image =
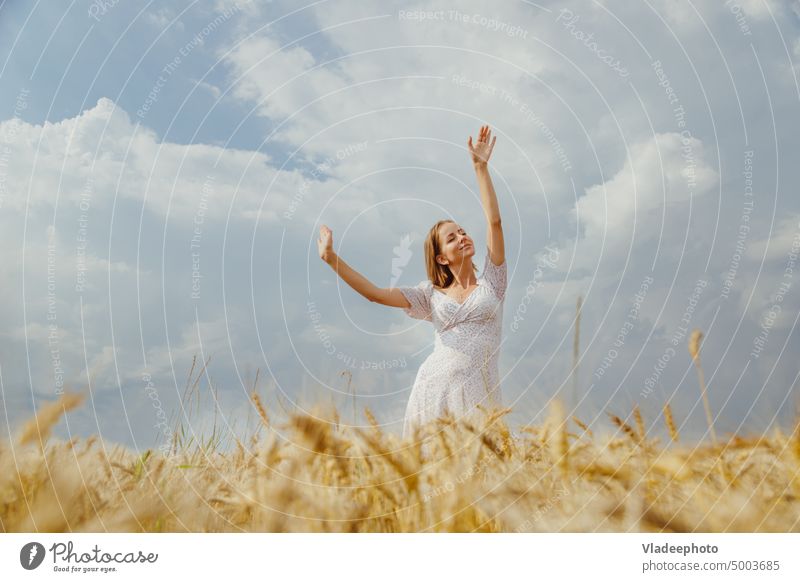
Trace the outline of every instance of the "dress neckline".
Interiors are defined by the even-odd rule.
[[[462,306],[471,298],[481,285],[482,277],[478,277],[476,282],[476,286],[467,296],[462,302],[459,302],[452,297],[440,290],[433,286],[433,290],[441,295],[457,304],[457,305]]]

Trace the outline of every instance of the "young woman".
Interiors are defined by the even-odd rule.
[[[488,168],[488,162],[496,141],[488,126],[482,126],[476,144],[469,136],[468,145],[480,189],[481,201],[487,221],[487,252],[481,277],[477,277],[473,259],[475,252],[473,240],[461,226],[452,220],[439,220],[430,230],[424,244],[426,267],[428,279],[413,287],[379,288],[350,267],[334,253],[332,246],[332,232],[326,225],[321,225],[318,243],[320,257],[351,287],[370,301],[403,309],[410,317],[433,322],[435,333],[435,349],[420,366],[407,406],[403,430],[403,438],[412,434],[414,428],[448,412],[460,417],[476,410],[476,403],[488,408],[502,405],[498,368],[498,359],[501,340],[502,312],[507,280],[503,233],[498,203]]]

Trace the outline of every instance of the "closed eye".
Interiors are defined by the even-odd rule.
[[[455,235],[451,233],[448,237],[447,241],[450,242],[453,240]],[[465,234],[467,234],[466,233],[463,229],[458,232]]]

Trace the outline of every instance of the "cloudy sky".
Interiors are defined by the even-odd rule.
[[[348,422],[367,405],[387,430],[398,433],[416,371],[434,346],[431,324],[365,300],[335,276],[316,254],[319,224],[332,228],[337,253],[379,286],[415,285],[425,278],[422,244],[430,225],[445,216],[461,223],[479,243],[476,259],[484,266],[486,226],[465,142],[486,123],[498,136],[491,167],[503,218],[509,274],[500,363],[503,394],[514,424],[540,421],[550,399],[558,394],[596,427],[608,425],[607,411],[626,417],[637,403],[656,434],[663,434],[662,404],[669,400],[683,434],[701,436],[706,427],[696,372],[685,345],[692,328],[704,330],[702,361],[717,433],[756,431],[791,420],[798,388],[800,273],[799,124],[800,5],[779,0],[698,1],[671,0],[568,2],[350,2],[183,1],[139,3],[112,1],[0,2],[0,270],[4,282],[0,307],[0,383],[4,434],[63,390],[85,390],[91,398],[57,427],[60,436],[96,434],[143,449],[163,443],[168,433],[159,420],[179,412],[192,361],[209,361],[196,386],[201,404],[185,413],[200,434],[216,419],[223,430],[241,433],[254,419],[248,398],[259,372],[258,390],[275,420],[294,407],[336,402]],[[575,307],[582,296],[577,380],[572,374]]]

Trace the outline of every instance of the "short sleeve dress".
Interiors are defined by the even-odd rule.
[[[426,280],[413,287],[398,287],[411,305],[403,310],[411,317],[432,322],[434,327],[434,350],[420,366],[407,404],[403,429],[403,438],[412,434],[414,425],[423,424],[440,416],[448,411],[459,417],[477,410],[476,403],[488,408],[502,405],[498,365],[504,300],[507,283],[507,260],[498,266],[491,262],[488,246],[483,270],[477,281],[478,285],[461,304],[433,286],[431,280]]]

